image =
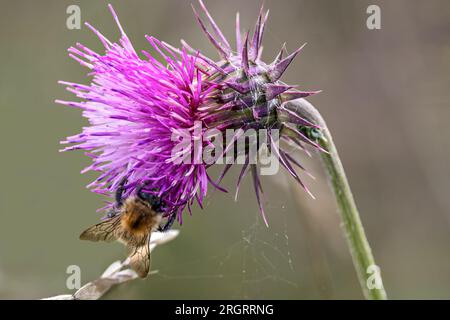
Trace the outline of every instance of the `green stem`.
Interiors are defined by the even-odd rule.
[[[323,161],[331,183],[337,203],[343,224],[343,228],[354,264],[364,296],[368,299],[375,300],[383,300],[388,298],[382,284],[380,269],[376,266],[355,202],[343,167],[336,148],[333,142],[332,137],[323,119],[320,114],[310,103],[303,99],[299,99],[284,104],[285,107],[295,112],[299,115],[320,126],[320,131],[319,135],[315,137],[317,142],[330,153],[320,152],[320,155]]]

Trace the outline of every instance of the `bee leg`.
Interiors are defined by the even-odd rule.
[[[115,198],[117,207],[121,207],[123,203],[123,194],[125,190],[124,186],[127,181],[127,177],[123,178],[118,187],[115,194]]]
[[[107,219],[108,219],[112,218],[117,215],[118,212],[116,210],[112,209],[108,210],[108,211],[105,217]]]
[[[163,232],[168,231],[172,226],[176,219],[176,213],[174,213],[170,215],[165,225],[163,226],[159,226],[158,231]]]

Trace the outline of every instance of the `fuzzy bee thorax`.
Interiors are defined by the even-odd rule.
[[[136,235],[141,234],[143,235],[148,233],[157,227],[160,223],[161,219],[161,215],[154,211],[149,204],[137,198],[132,197],[127,199],[123,205],[121,216],[121,224],[124,229],[129,232]]]

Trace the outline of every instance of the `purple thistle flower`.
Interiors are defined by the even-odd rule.
[[[58,103],[83,109],[83,117],[88,119],[90,126],[84,127],[81,133],[67,138],[62,144],[72,144],[62,151],[83,149],[92,160],[92,164],[81,172],[94,171],[100,172],[100,176],[88,186],[96,193],[112,195],[125,180],[124,198],[133,193],[138,186],[145,184],[145,192],[155,194],[166,203],[165,216],[175,216],[182,222],[182,212],[186,205],[190,208],[196,198],[200,206],[207,191],[208,181],[212,182],[206,171],[206,165],[200,162],[175,164],[172,160],[172,150],[178,142],[171,139],[172,134],[178,130],[193,130],[196,121],[202,121],[202,115],[197,110],[215,89],[217,85],[205,81],[201,69],[197,67],[201,63],[195,55],[188,55],[185,50],[175,52],[164,44],[152,37],[146,36],[150,44],[159,54],[164,62],[160,63],[148,53],[143,50],[144,60],[139,57],[122,27],[113,8],[109,7],[121,33],[120,43],[112,43],[97,30],[87,23],[86,24],[98,37],[105,48],[105,54],[97,53],[79,43],[68,49],[71,57],[90,70],[90,74],[93,78],[89,85],[61,82],[82,101],[81,102],[55,101]],[[192,150],[184,150],[184,156],[190,154]]]
[[[216,85],[218,89],[215,95],[210,95],[200,111],[204,116],[205,126],[214,127],[220,130],[233,129],[244,129],[240,132],[250,129],[279,129],[281,140],[285,140],[305,151],[305,144],[326,152],[314,140],[315,131],[318,127],[295,113],[284,103],[291,100],[308,97],[321,91],[299,91],[281,81],[281,77],[293,60],[302,49],[304,45],[283,59],[286,50],[284,45],[272,63],[268,64],[261,60],[263,35],[269,12],[261,8],[252,38],[251,39],[248,31],[242,41],[238,12],[236,19],[236,51],[234,51],[201,0],[199,4],[211,27],[211,33],[193,6],[194,13],[202,30],[218,52],[221,60],[216,62],[205,56],[200,54],[184,41],[182,41],[183,48],[193,54],[198,54],[199,59],[208,66],[206,72],[210,74],[204,81]],[[285,168],[304,189],[312,196],[294,169],[295,165],[304,171],[301,164],[288,154],[287,150],[279,145],[269,131],[267,146]],[[260,211],[266,224],[267,220],[265,216],[261,198],[263,193],[261,183],[256,164],[249,164],[248,157],[240,172],[237,184],[237,193],[241,181],[248,171],[251,171],[255,191]],[[217,183],[220,182],[232,165],[227,163]]]

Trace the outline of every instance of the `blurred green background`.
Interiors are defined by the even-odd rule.
[[[270,62],[284,41],[290,52],[306,41],[308,45],[289,69],[284,79],[288,83],[301,85],[302,89],[324,89],[322,93],[310,99],[327,120],[341,154],[377,262],[382,269],[386,290],[391,298],[450,298],[450,198],[449,194],[450,130],[450,2],[446,0],[421,1],[415,0],[380,1],[266,0],[265,4],[271,11],[264,42],[264,58]],[[60,140],[79,131],[85,123],[80,111],[54,104],[54,99],[73,99],[56,80],[87,83],[86,70],[67,57],[66,49],[78,41],[98,51],[102,45],[88,29],[70,30],[66,29],[67,5],[80,5],[82,21],[89,21],[112,40],[117,41],[119,33],[104,1],[2,1],[0,13],[0,140],[1,144],[0,229],[0,299],[38,298],[70,292],[66,287],[66,267],[79,264],[82,271],[82,284],[94,279],[113,261],[125,257],[121,244],[88,243],[77,240],[80,231],[97,221],[101,215],[94,212],[105,200],[84,188],[96,176],[78,174],[90,162],[81,152],[58,154]],[[252,298],[293,299],[362,299],[333,200],[317,158],[310,159],[301,155],[308,168],[318,179],[304,178],[318,200],[309,199],[284,173],[263,178],[270,229],[263,226],[249,179],[244,182],[238,202],[232,201],[237,169],[224,181],[231,194],[210,193],[205,210],[196,208],[192,217],[187,217],[177,240],[154,250],[152,268],[160,272],[148,278],[123,285],[110,292],[105,298],[142,299]],[[143,35],[148,34],[177,45],[181,37],[210,56],[216,53],[197,27],[188,1],[175,0],[111,1],[136,49],[149,49]],[[243,28],[253,27],[261,1],[209,1],[205,2],[228,37],[233,38],[234,13],[240,11]],[[381,6],[382,29],[370,31],[366,27],[366,9],[371,3]]]

